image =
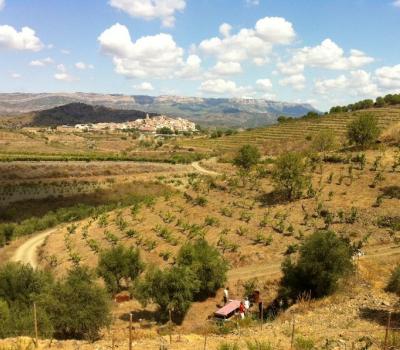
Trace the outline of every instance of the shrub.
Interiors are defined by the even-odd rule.
[[[132,248],[126,248],[122,245],[119,245],[108,250],[104,251],[100,254],[97,270],[98,274],[103,278],[109,291],[114,294],[120,292],[123,288],[123,282],[125,282],[125,287],[128,287],[130,282],[134,281],[140,274],[143,270],[144,266],[141,260],[139,250]]]
[[[223,343],[218,346],[218,350],[238,350],[240,349],[238,344],[236,343],[230,343],[224,342],[226,343]]]
[[[380,218],[379,216],[377,223],[379,227],[384,228],[389,228],[395,231],[400,231],[400,216],[381,216]]]
[[[295,340],[294,346],[295,350],[310,350],[314,349],[314,341],[308,338],[301,337],[297,337]]]
[[[279,157],[276,161],[275,168],[273,174],[273,179],[277,190],[282,192],[289,200],[297,199],[301,195],[304,188],[306,184],[305,170],[305,166],[301,155],[297,153],[285,153]]]
[[[380,134],[380,131],[378,126],[378,122],[376,117],[370,114],[361,114],[358,118],[354,120],[348,125],[347,130],[347,136],[350,144],[354,144],[363,148],[365,148],[369,146],[377,140]]]
[[[259,161],[261,157],[260,153],[257,147],[250,145],[243,145],[239,150],[233,161],[233,164],[238,167],[245,170],[249,170],[256,165]]]
[[[332,130],[323,130],[318,133],[314,138],[312,144],[312,149],[317,152],[326,152],[331,150],[335,147],[336,143],[336,138]]]
[[[249,341],[246,343],[247,347],[248,350],[273,350],[273,349],[272,345],[268,342],[256,340],[254,342],[250,341]]]
[[[393,270],[388,283],[385,290],[389,292],[395,293],[399,295],[400,295],[400,265],[399,265]]]
[[[178,266],[187,268],[193,271],[200,283],[198,292],[195,296],[196,299],[203,299],[214,295],[217,290],[223,286],[226,281],[226,276],[228,269],[228,265],[217,249],[209,245],[207,241],[202,238],[194,243],[188,243],[183,246],[178,253],[177,262]]]
[[[337,288],[339,279],[343,277],[353,269],[352,258],[353,251],[349,242],[339,237],[332,231],[317,231],[305,240],[303,244],[300,248],[300,254],[297,262],[293,263],[290,258],[287,258],[282,265],[283,277],[281,281],[281,293],[283,297],[287,297],[296,298],[303,293],[309,293],[313,297],[321,297],[333,293]]]

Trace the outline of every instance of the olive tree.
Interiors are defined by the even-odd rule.
[[[350,144],[354,144],[363,148],[365,148],[369,146],[377,140],[380,134],[380,130],[378,126],[378,122],[376,117],[371,114],[362,114],[350,123],[347,128],[347,136]]]
[[[181,323],[193,300],[193,296],[199,291],[200,283],[194,272],[187,268],[175,266],[163,270],[153,267],[148,270],[143,278],[137,282],[133,290],[134,296],[145,306],[149,303],[156,303],[159,307],[160,315],[163,320],[167,320],[170,311],[174,322]]]
[[[249,170],[256,165],[259,161],[261,157],[261,155],[257,147],[250,145],[245,145],[240,148],[233,161],[234,165],[243,170]]]
[[[217,290],[223,286],[226,281],[226,276],[228,269],[228,265],[218,250],[214,247],[210,246],[206,240],[202,239],[192,243],[186,243],[180,250],[177,259],[177,266],[185,267],[193,271],[200,284],[198,292],[195,296],[196,299],[203,299],[214,295]]]
[[[299,257],[297,262],[292,262],[290,258],[287,258],[282,265],[283,277],[281,281],[281,296],[295,299],[302,294],[307,293],[316,298],[328,295],[336,291],[340,279],[353,270],[353,265],[352,258],[353,252],[353,248],[348,240],[338,237],[333,231],[317,231],[306,239],[300,249]]]
[[[109,292],[114,294],[119,292],[125,288],[128,288],[130,283],[136,279],[140,275],[144,268],[144,265],[140,257],[140,251],[131,247],[127,248],[120,244],[108,250],[103,251],[100,255],[97,270],[98,274],[104,279]]]
[[[297,153],[285,153],[278,157],[275,162],[275,167],[272,176],[277,191],[281,192],[287,199],[292,200],[296,199],[300,197],[305,186],[307,182],[307,177],[305,176],[305,172],[306,168],[303,159],[301,155]]]

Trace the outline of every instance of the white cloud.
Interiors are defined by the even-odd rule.
[[[296,34],[291,23],[281,17],[266,17],[256,22],[256,31],[259,36],[266,41],[275,44],[288,44],[292,42],[295,38]]]
[[[192,73],[194,69],[198,69],[201,62],[200,58],[196,55],[192,55],[188,57],[187,61],[184,60],[184,50],[177,45],[171,35],[162,33],[152,36],[141,37],[136,41],[132,41],[129,31],[126,26],[117,23],[103,32],[98,38],[102,51],[106,54],[112,56],[116,73],[123,75],[129,78],[144,78],[148,77],[157,78],[170,78],[176,76]]]
[[[292,24],[283,18],[277,17],[265,17],[257,22],[254,29],[243,28],[237,34],[231,35],[231,26],[225,23],[220,26],[220,32],[223,38],[215,37],[204,40],[199,44],[200,51],[207,55],[214,56],[220,61],[229,62],[240,62],[252,59],[256,64],[261,65],[268,62],[268,57],[271,53],[273,45],[278,44],[288,44],[294,39],[295,35]]]
[[[256,6],[260,4],[260,0],[246,0],[246,4],[249,5]]]
[[[200,57],[194,54],[188,56],[186,62],[181,71],[177,72],[177,76],[181,78],[188,79],[200,79],[201,67],[201,65],[202,61]]]
[[[335,70],[349,70],[359,68],[374,61],[374,58],[367,56],[364,52],[354,49],[350,51],[350,56],[345,56],[343,49],[330,39],[325,39],[321,44],[314,47],[305,47],[299,50],[294,56],[291,63],[297,66],[304,66],[317,67]]]
[[[399,7],[400,9],[400,0],[395,0],[392,4],[394,5],[392,6]]]
[[[223,62],[219,61],[213,68],[211,71],[215,74],[218,75],[222,76],[233,75],[237,74],[242,73],[242,68],[240,63],[238,62]]]
[[[223,23],[219,28],[219,31],[222,36],[226,38],[227,37],[229,37],[232,29],[232,27],[231,25],[227,23]]]
[[[54,60],[50,57],[49,57],[42,59],[38,60],[34,60],[29,63],[30,66],[37,67],[43,67],[49,65],[54,64]]]
[[[70,55],[71,54],[70,50],[66,49],[61,49],[60,52],[65,55]]]
[[[80,70],[94,69],[94,66],[91,64],[87,64],[83,62],[77,62],[76,64],[75,62],[75,67]]]
[[[19,32],[11,26],[7,25],[0,25],[0,49],[12,49],[17,50],[36,51],[40,51],[44,46],[40,39],[36,35],[35,31],[28,27],[23,27],[20,32]]]
[[[400,64],[393,66],[385,66],[380,68],[375,71],[375,74],[378,84],[384,88],[389,90],[394,89],[400,89]]]
[[[347,86],[348,82],[348,81],[345,75],[340,75],[339,77],[331,79],[319,80],[318,79],[315,83],[315,91],[320,94],[327,94],[331,92],[333,91],[331,90],[343,89]]]
[[[186,0],[110,0],[110,5],[115,8],[119,9],[129,14],[130,16],[142,18],[146,20],[161,19],[163,26],[168,27],[173,27],[175,23],[175,12],[181,12],[185,9],[186,5]]]
[[[212,79],[204,81],[201,85],[199,89],[201,92],[216,95],[240,96],[240,97],[253,94],[253,89],[250,87],[245,87],[239,86],[233,81],[221,79]]]
[[[0,0],[0,12],[5,6],[5,0]]]
[[[57,67],[58,72],[54,74],[54,77],[55,79],[60,81],[71,82],[79,80],[78,78],[74,77],[69,74],[67,69],[64,64],[58,64]]]
[[[154,88],[152,84],[148,82],[142,82],[141,84],[135,85],[134,84],[134,89],[138,91],[146,91],[144,92],[154,91]]]
[[[281,73],[284,75],[294,75],[301,74],[304,70],[304,64],[298,64],[291,62],[283,63],[285,62],[278,62],[277,67],[280,73]]]
[[[256,81],[256,84],[259,90],[266,92],[267,92],[271,91],[273,86],[271,80],[269,79],[260,79]]]
[[[23,76],[21,74],[17,73],[12,73],[11,76],[13,79],[19,79]]]
[[[286,87],[287,86],[292,88],[296,90],[303,90],[305,87],[306,79],[304,75],[302,74],[294,74],[296,75],[291,75],[284,78],[279,81],[279,84]]]
[[[354,71],[351,71],[348,76],[344,75],[341,75],[334,79],[316,80],[314,89],[318,94],[332,96],[332,95],[347,96],[351,95],[360,98],[376,97],[380,92],[371,74],[363,70],[358,70]]]

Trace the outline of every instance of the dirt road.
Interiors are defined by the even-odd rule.
[[[281,266],[282,261],[277,263],[276,262],[271,264],[266,263],[251,265],[246,266],[232,269],[228,272],[228,277],[229,281],[248,280],[252,278],[271,277],[279,277],[281,273]],[[386,245],[384,246],[373,246],[369,247],[364,250],[365,255],[360,257],[359,261],[375,259],[385,257],[398,257],[400,254],[400,246],[396,245]]]
[[[57,230],[59,228],[52,228],[54,229],[47,230],[34,236],[28,240],[19,247],[11,258],[11,261],[17,262],[21,262],[25,264],[30,264],[32,267],[37,268],[37,250],[44,242],[49,235]]]
[[[193,162],[191,165],[199,172],[203,174],[212,176],[216,176],[220,175],[219,173],[209,170],[208,170],[204,168],[200,165],[200,162]]]

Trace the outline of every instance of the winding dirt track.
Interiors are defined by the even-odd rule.
[[[228,273],[228,278],[230,281],[247,280],[252,278],[269,277],[279,277],[281,270],[281,262],[269,264],[266,261],[265,263],[246,266],[232,269]],[[400,257],[400,246],[396,245],[387,245],[383,246],[373,247],[369,247],[364,251],[365,255],[359,258],[360,261],[369,260],[386,257]]]
[[[37,250],[44,242],[49,235],[60,228],[54,228],[49,230],[48,230],[33,236],[33,237],[28,240],[19,247],[18,248],[11,258],[11,261],[17,262],[21,262],[25,264],[29,264],[36,269],[38,265],[37,260]]]
[[[191,164],[194,169],[199,172],[203,174],[212,176],[216,176],[220,175],[219,173],[209,170],[208,170],[204,168],[200,165],[200,162],[194,162]]]

